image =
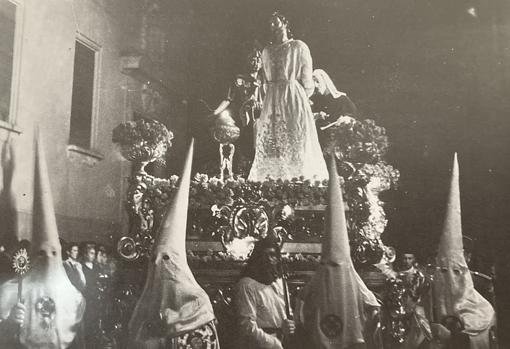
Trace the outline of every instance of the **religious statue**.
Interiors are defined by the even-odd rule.
[[[338,91],[335,85],[327,73],[321,69],[315,69],[312,74],[315,86],[315,90],[310,99],[317,126],[321,131],[331,130],[343,123],[349,123],[353,118],[357,118],[358,114],[358,109],[346,93]],[[321,143],[325,141],[319,136]]]
[[[238,152],[236,153],[232,143],[225,146],[220,146],[221,170],[222,175],[225,167],[229,167],[231,173],[233,162],[236,166],[235,171],[242,174],[246,170],[243,165],[244,162],[251,162],[253,160],[254,152],[253,128],[256,120],[260,116],[260,112],[262,108],[262,94],[260,73],[261,65],[261,52],[255,47],[250,52],[247,58],[247,74],[237,74],[235,79],[229,89],[227,96],[213,112],[213,116],[217,116],[214,129],[214,138],[218,141],[215,130],[219,127],[218,122],[225,119],[227,114],[232,117],[232,120],[239,129],[240,133],[238,139],[232,141],[238,145]]]
[[[285,179],[301,178],[322,180],[328,178],[328,173],[319,143],[309,99],[315,89],[312,77],[312,58],[308,47],[303,41],[291,39],[288,21],[285,16],[277,12],[271,16],[270,24],[274,42],[263,49],[262,60],[265,88],[265,95],[261,115],[255,126],[256,133],[255,142],[255,158],[248,179],[254,181],[264,181],[268,177]]]
[[[212,136],[219,144],[220,164],[219,168],[220,172],[220,179],[228,178],[233,176],[233,160],[235,152],[235,145],[232,143],[236,142],[240,135],[240,129],[236,124],[231,114],[231,109],[226,109],[220,112],[215,121],[214,125],[211,129]]]

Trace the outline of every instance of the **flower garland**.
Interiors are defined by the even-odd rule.
[[[263,202],[271,207],[288,204],[292,206],[308,207],[326,204],[327,188],[327,181],[323,182],[318,182],[302,181],[297,179],[290,181],[286,181],[269,179],[263,182],[251,182],[240,177],[228,179],[224,182],[215,177],[210,177],[205,174],[197,174],[192,182],[190,196],[190,207],[198,209],[210,208],[213,205],[223,206],[224,205],[231,205],[235,202]]]
[[[243,258],[239,258],[230,253],[218,251],[209,250],[203,253],[199,253],[189,250],[187,252],[187,259],[190,265],[194,269],[241,269],[245,266],[246,262]],[[308,254],[304,255],[300,253],[290,254],[282,254],[282,262],[288,267],[289,271],[299,270],[301,271],[306,270],[315,271],[320,263],[320,255]]]

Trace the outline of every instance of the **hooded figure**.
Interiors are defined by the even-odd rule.
[[[323,69],[317,69],[313,71],[313,78],[315,86],[314,94],[310,98],[312,104],[312,108],[318,129],[323,131],[329,129],[328,132],[319,132],[319,139],[323,148],[326,147],[331,140],[336,138],[336,133],[335,128],[329,128],[343,124],[352,124],[359,115],[357,107],[347,95],[343,92],[338,91],[328,74]]]
[[[368,310],[377,310],[380,305],[373,293],[366,286],[355,270],[350,255],[350,250],[345,215],[345,209],[335,160],[332,156],[329,163],[329,203],[326,215],[327,223],[323,239],[321,264],[305,289],[302,298],[304,303],[302,312],[304,328],[310,335],[312,342],[311,347],[318,349],[341,349],[355,347],[370,347],[374,346],[368,323],[372,321]]]
[[[132,337],[130,341],[132,349],[181,348],[191,348],[191,342],[198,346],[201,342],[204,348],[219,348],[216,332],[213,322],[215,318],[212,305],[207,294],[197,283],[187,263],[185,244],[188,204],[193,147],[192,141],[185,163],[180,183],[178,188],[161,225],[159,235],[155,243],[151,260],[149,261],[146,284],[129,323],[129,332]]]
[[[326,95],[330,94],[334,99],[336,99],[342,96],[346,96],[346,93],[338,91],[333,82],[329,76],[324,70],[320,69],[315,69],[313,72],[313,78],[315,82],[316,86],[317,92],[322,95]]]
[[[34,186],[34,196],[32,238],[31,269],[23,279],[21,301],[24,305],[25,310],[23,324],[19,330],[12,331],[12,329],[0,334],[0,341],[5,340],[8,344],[1,348],[14,348],[21,343],[21,347],[27,348],[50,349],[67,349],[73,341],[84,311],[85,303],[81,293],[72,285],[67,276],[62,263],[61,251],[50,186],[43,150],[39,135],[37,135],[36,140]],[[18,302],[18,285],[17,280],[11,280],[2,285],[0,289],[0,316],[2,323],[11,321],[9,317],[11,310]]]
[[[463,253],[463,246],[461,222],[461,212],[459,186],[459,172],[457,158],[455,153],[453,165],[451,183],[444,226],[440,240],[436,262],[437,267],[434,275],[433,292],[433,306],[435,321],[440,323],[449,316],[454,316],[461,320],[464,327],[464,332],[470,336],[470,344],[472,349],[486,349],[490,348],[489,337],[489,331],[495,323],[495,312],[490,303],[475,290],[470,272]]]

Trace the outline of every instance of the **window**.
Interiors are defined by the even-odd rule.
[[[18,0],[0,0],[0,122],[2,125],[9,124],[14,124],[16,105],[18,68],[21,25],[22,15],[21,6]]]
[[[71,112],[69,144],[86,149],[92,149],[95,116],[97,69],[97,64],[99,48],[91,42],[87,42],[80,38],[76,40],[74,65]]]

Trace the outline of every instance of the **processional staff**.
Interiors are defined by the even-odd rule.
[[[288,288],[288,279],[287,281],[288,276],[287,271],[282,261],[280,261],[280,266],[281,272],[284,297],[286,318],[289,320],[295,320],[292,312],[291,304],[290,295]],[[295,341],[295,335],[290,335],[282,337],[282,344],[284,348],[289,349],[293,349],[297,348]]]
[[[27,273],[30,268],[30,260],[26,249],[20,248],[13,257],[12,266],[18,278],[18,293],[17,295],[18,303],[24,303],[24,300],[22,296],[23,288],[23,276]],[[17,335],[17,342],[20,343],[21,325],[19,325]]]

